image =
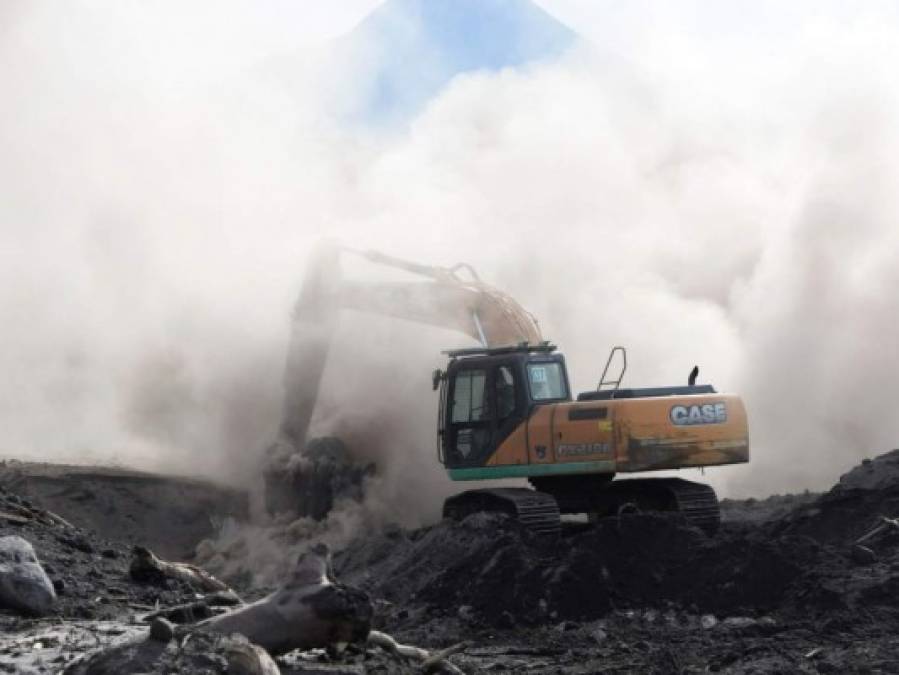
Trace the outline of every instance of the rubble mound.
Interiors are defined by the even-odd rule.
[[[872,459],[867,459],[847,473],[828,491],[809,504],[801,506],[772,524],[771,531],[775,533],[791,533],[808,535],[821,542],[840,544],[856,540],[878,525],[881,517],[899,517],[899,448]]]
[[[882,524],[861,551],[855,541],[890,516],[899,515],[899,450],[865,462],[841,478],[829,493],[766,504],[764,516],[724,523],[718,534],[712,538],[673,515],[637,514],[601,519],[592,524],[567,526],[558,540],[541,539],[504,515],[477,514],[459,522],[449,520],[414,532],[391,530],[356,540],[335,559],[339,575],[394,605],[418,604],[434,615],[463,614],[495,626],[536,625],[555,620],[593,620],[621,610],[654,608],[736,615],[825,613],[833,610],[852,611],[862,607],[885,612],[888,623],[899,624],[899,522]],[[752,510],[742,506],[732,513]]]
[[[431,528],[408,534],[396,531],[356,542],[336,558],[338,574],[396,605],[419,600],[442,612],[458,612],[462,606],[490,623],[539,623],[551,619],[587,619],[601,617],[613,610],[640,607],[684,606],[698,611],[757,612],[773,610],[807,572],[807,561],[824,557],[821,547],[807,538],[785,537],[776,540],[723,533],[715,539],[671,516],[648,514],[602,519],[592,527],[571,529],[558,541],[543,541],[504,516],[478,514],[460,522],[446,520]]]
[[[763,523],[782,519],[801,506],[811,503],[819,497],[818,493],[806,491],[798,494],[780,494],[772,495],[762,499],[751,498],[739,500],[727,498],[720,500],[719,504],[722,521],[729,524],[741,523],[747,525],[757,525]]]

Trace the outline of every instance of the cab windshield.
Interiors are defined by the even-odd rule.
[[[559,399],[568,399],[568,394],[561,364],[557,362],[543,362],[541,363],[531,363],[527,364],[528,383],[532,399],[537,401]]]

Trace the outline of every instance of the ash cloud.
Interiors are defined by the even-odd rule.
[[[346,128],[335,122],[321,89],[320,50],[252,62],[256,52],[214,48],[215,36],[193,35],[161,47],[171,6],[12,3],[0,33],[0,82],[6,103],[0,110],[0,308],[4,325],[0,365],[0,448],[4,455],[70,461],[110,461],[245,481],[277,429],[289,315],[311,244],[322,235],[435,265],[465,261],[539,317],[545,335],[562,346],[578,389],[593,387],[611,344],[629,346],[632,386],[681,382],[696,362],[704,380],[743,394],[749,407],[754,457],[750,466],[706,472],[723,494],[743,495],[822,488],[861,457],[896,445],[899,423],[891,412],[899,369],[894,351],[895,280],[898,87],[889,64],[899,61],[899,23],[873,9],[850,19],[810,16],[791,38],[758,55],[667,39],[668,56],[625,66],[581,48],[554,62],[458,76],[401,130]],[[377,496],[410,524],[436,517],[438,494],[453,492],[435,460],[436,397],[430,395],[429,372],[443,363],[438,351],[465,341],[451,333],[347,312],[329,357],[315,429],[347,435],[385,465]],[[352,72],[327,77],[353,88]],[[634,44],[665,31],[654,24]]]

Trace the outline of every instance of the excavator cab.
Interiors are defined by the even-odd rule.
[[[517,347],[464,349],[446,352],[451,359],[445,373],[440,373],[436,379],[441,389],[440,402],[439,447],[440,459],[448,469],[482,465],[513,432],[524,424],[536,406],[572,400],[564,357],[550,344],[532,345],[523,344]]]

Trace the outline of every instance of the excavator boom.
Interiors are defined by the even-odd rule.
[[[296,448],[303,448],[315,405],[331,342],[341,309],[351,309],[453,330],[466,335],[488,347],[542,342],[542,337],[536,320],[514,299],[480,280],[472,268],[464,263],[448,268],[422,265],[371,251],[359,251],[324,242],[311,255],[303,285],[294,309],[285,374],[285,399],[280,436]],[[339,263],[346,254],[355,255],[372,263],[404,271],[430,280],[368,283],[343,280]],[[467,279],[460,275],[467,271]]]

